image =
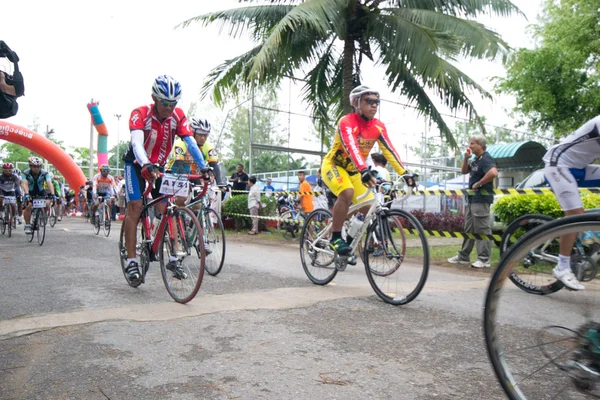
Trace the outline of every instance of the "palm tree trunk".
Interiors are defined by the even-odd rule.
[[[344,40],[343,67],[343,106],[344,114],[352,113],[354,111],[350,103],[349,98],[350,93],[353,88],[353,60],[355,49],[355,44],[353,38],[348,38]]]

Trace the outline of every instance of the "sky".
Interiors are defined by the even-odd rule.
[[[208,1],[172,0],[168,2],[151,0],[105,0],[97,2],[58,0],[53,1],[21,0],[10,5],[10,18],[4,18],[0,28],[0,36],[21,58],[19,65],[25,80],[25,96],[19,99],[19,114],[7,121],[25,127],[38,120],[41,133],[48,127],[54,129],[56,138],[73,147],[89,146],[90,118],[86,105],[92,98],[100,102],[99,108],[109,131],[109,148],[117,143],[117,134],[121,140],[129,140],[128,117],[134,108],[151,103],[151,86],[155,77],[161,74],[170,74],[181,82],[183,93],[179,106],[186,112],[191,102],[197,102],[204,79],[212,69],[227,59],[241,54],[250,48],[251,42],[244,38],[233,39],[213,26],[204,28],[200,24],[174,29],[176,25],[189,18],[209,12],[231,8],[240,5],[236,0]],[[513,47],[533,47],[533,41],[526,31],[527,24],[535,23],[543,0],[513,0],[527,18],[515,15],[509,18],[483,17],[478,20],[497,32]],[[429,127],[409,109],[398,106],[383,108],[379,117],[386,123],[392,140],[402,157],[406,144],[413,143],[427,130],[430,136],[437,135],[435,127]],[[478,113],[486,116],[489,124],[515,126],[507,111],[514,106],[514,98],[494,95],[494,102],[473,97]],[[462,61],[458,66],[489,91],[493,90],[493,77],[504,75],[504,69],[500,61]],[[208,98],[198,105],[204,116],[214,123],[211,138],[215,142],[226,113],[233,103],[221,110],[212,107]],[[382,98],[403,102],[401,98],[385,91],[382,70],[367,66],[363,72],[363,83],[382,88]],[[294,87],[291,91],[284,87],[280,96],[280,108],[307,114],[307,108],[297,101],[299,89]],[[290,147],[315,147],[304,136],[303,119],[299,119],[291,133]],[[11,72],[5,60],[0,60],[0,69]],[[449,126],[455,122],[448,119]]]

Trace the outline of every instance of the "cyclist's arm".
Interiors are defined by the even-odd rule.
[[[137,161],[141,166],[146,165],[151,163],[146,153],[144,146],[144,133],[141,129],[136,129],[131,131],[131,142],[134,154]]]
[[[396,172],[400,175],[403,175],[407,172],[398,154],[394,148],[387,134],[387,130],[384,125],[384,128],[381,133],[378,141],[380,149],[385,158],[391,165]]]
[[[189,152],[191,154],[199,168],[205,168],[206,164],[198,146],[194,139],[190,136],[183,136],[182,138],[186,144]]]
[[[27,179],[22,179],[21,182],[21,186],[23,190],[23,194],[24,196],[29,194],[29,183]]]

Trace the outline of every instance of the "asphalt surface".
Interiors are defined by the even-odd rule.
[[[157,262],[151,265],[146,284],[135,290],[126,284],[119,265],[117,250],[118,224],[108,238],[94,235],[91,225],[80,219],[65,219],[47,232],[45,245],[27,242],[21,226],[11,239],[0,235],[0,399],[434,399],[495,399],[504,397],[494,375],[483,344],[481,321],[483,300],[489,274],[433,267],[424,290],[414,302],[398,308],[384,303],[371,291],[361,262],[338,275],[333,283],[324,287],[312,285],[303,272],[297,247],[290,243],[262,244],[243,234],[228,237],[226,264],[217,278],[206,275],[197,297],[187,305],[175,304],[165,290]]]

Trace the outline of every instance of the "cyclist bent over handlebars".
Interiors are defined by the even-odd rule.
[[[125,190],[128,203],[125,221],[125,239],[127,251],[127,265],[126,272],[132,283],[139,282],[141,278],[136,252],[137,234],[136,228],[139,220],[142,208],[142,195],[145,189],[145,182],[157,181],[152,192],[152,198],[160,197],[159,191],[161,179],[157,179],[157,173],[162,171],[169,155],[176,135],[184,140],[190,153],[200,168],[204,168],[205,164],[203,157],[194,139],[187,119],[182,109],[175,106],[181,97],[181,88],[179,82],[167,75],[161,75],[155,79],[152,89],[152,97],[154,104],[137,108],[132,112],[129,123],[132,136],[128,150],[123,158],[125,162]],[[166,210],[166,202],[155,205],[157,213],[164,214]],[[176,257],[172,257],[167,268],[172,269],[177,266],[170,265],[177,263]],[[153,165],[160,165],[158,172]]]

